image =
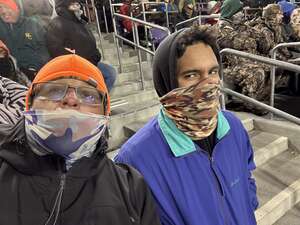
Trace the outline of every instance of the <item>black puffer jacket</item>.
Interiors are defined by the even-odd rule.
[[[24,123],[22,119],[15,127],[1,125],[0,132],[0,225],[7,225],[76,225],[131,225],[135,224],[148,225],[160,225],[151,194],[146,186],[142,177],[133,169],[125,165],[116,165],[104,155],[105,144],[99,147],[91,158],[84,158],[74,164],[68,172],[64,171],[64,161],[60,157],[53,155],[41,157],[31,151],[24,138]]]
[[[56,0],[56,11],[58,16],[53,19],[48,26],[46,38],[47,40],[47,46],[50,54],[53,58],[61,55],[70,54],[70,52],[66,51],[64,48],[75,49],[76,53],[77,54],[88,60],[95,65],[101,60],[101,55],[96,45],[96,41],[91,31],[87,28],[85,23],[83,21],[79,21],[76,17],[72,12],[68,10],[68,6],[70,2],[74,2],[74,0]]]

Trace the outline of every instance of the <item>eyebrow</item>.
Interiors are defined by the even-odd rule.
[[[191,73],[196,73],[194,72],[199,73],[203,72],[203,70],[193,69],[191,70],[187,70],[181,73],[180,75],[185,75]],[[209,69],[209,73],[210,72],[214,70],[219,70],[220,66],[219,68],[219,65],[216,65],[212,67]]]

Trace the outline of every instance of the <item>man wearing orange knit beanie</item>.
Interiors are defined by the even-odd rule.
[[[160,225],[151,194],[140,174],[133,169],[125,165],[115,164],[106,156],[107,142],[106,131],[109,119],[110,109],[110,101],[105,83],[101,73],[95,65],[77,55],[71,54],[55,58],[45,65],[37,74],[26,96],[26,110],[22,119],[11,129],[4,129],[0,125],[0,200],[0,224],[19,225],[30,225],[34,224],[47,225],[57,224],[72,225],[77,224],[112,225],[130,225],[134,224],[147,225]]]
[[[16,0],[0,0],[0,40],[7,46],[10,51],[11,55],[16,59],[17,65],[21,71],[27,75],[30,80],[34,80],[33,79],[36,73],[50,58],[46,45],[45,40],[45,31],[43,27],[36,21],[30,18],[24,17]],[[1,67],[0,70],[1,73]]]

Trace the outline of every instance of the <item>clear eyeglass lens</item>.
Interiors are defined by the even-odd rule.
[[[66,84],[50,83],[41,83],[34,86],[35,97],[41,99],[49,100],[54,101],[58,101],[62,100],[65,96],[67,92],[68,88],[73,88],[75,87],[70,87]],[[94,105],[102,104],[104,99],[103,94],[98,91],[98,90],[94,88],[82,87],[76,87],[76,93],[77,97],[81,103],[85,104]]]
[[[88,104],[102,104],[103,102],[103,97],[101,93],[96,89],[92,88],[81,87],[77,88],[77,97],[83,102],[81,103]]]
[[[37,98],[41,98],[56,101],[61,100],[64,96],[68,87],[67,85],[63,84],[48,83],[44,83],[42,84],[37,84],[35,91],[35,94]]]

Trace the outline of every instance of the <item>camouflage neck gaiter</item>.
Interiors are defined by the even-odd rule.
[[[193,140],[200,140],[205,138],[209,136],[215,129],[217,125],[217,117],[220,106],[219,102],[220,86],[220,81],[218,77],[210,77],[194,85],[188,87],[180,88],[175,89],[168,93],[164,96],[160,98],[160,101],[163,106],[165,114],[176,124],[177,128],[183,132]]]

